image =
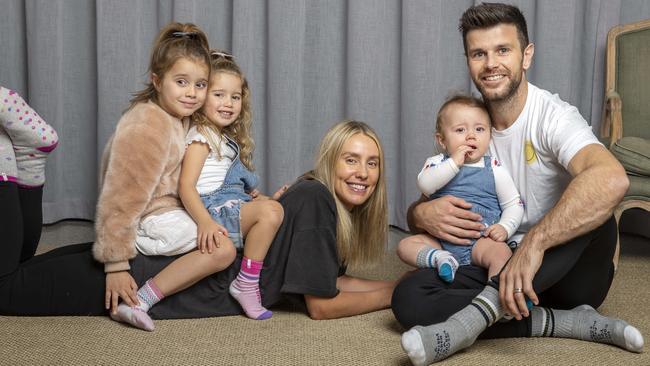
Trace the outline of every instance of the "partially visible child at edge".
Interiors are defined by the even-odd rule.
[[[237,249],[243,247],[243,256],[239,274],[229,287],[230,294],[238,301],[249,318],[260,320],[271,318],[272,312],[262,306],[259,285],[260,274],[265,256],[283,220],[283,209],[279,202],[263,198],[255,189],[258,179],[253,173],[252,156],[254,145],[251,135],[251,113],[250,90],[246,79],[231,55],[214,49],[211,53],[211,71],[207,97],[204,107],[193,116],[193,124],[186,138],[187,147],[183,161],[179,185],[179,193],[185,207],[197,224],[197,243],[200,251],[211,253],[225,239],[230,238]]]
[[[189,117],[203,105],[208,87],[210,57],[207,36],[193,24],[171,23],[161,30],[152,48],[149,70],[151,79],[146,89],[136,93],[129,108],[120,119],[115,132],[105,151],[110,154],[97,210],[97,240],[94,250],[94,257],[105,264],[106,278],[106,308],[111,308],[111,318],[151,332],[154,328],[154,323],[147,313],[150,308],[165,297],[187,288],[201,279],[230,265],[235,256],[231,243],[221,240],[222,250],[227,250],[230,244],[232,256],[224,256],[224,252],[207,255],[194,250],[177,259],[148,281],[134,293],[137,285],[128,272],[129,264],[123,257],[132,258],[136,253],[132,243],[136,242],[137,225],[147,218],[172,216],[183,207],[176,192],[185,137],[189,127]],[[135,183],[126,180],[135,174],[139,177]],[[119,297],[125,302],[116,306]]]
[[[428,158],[418,176],[418,186],[422,193],[430,199],[451,195],[463,199],[472,204],[471,210],[481,215],[485,228],[480,239],[471,239],[470,245],[457,245],[427,234],[420,234],[407,237],[400,242],[397,249],[398,256],[406,263],[421,268],[436,268],[442,280],[451,283],[459,265],[466,265],[473,263],[488,270],[489,277],[497,275],[512,254],[505,241],[515,233],[523,217],[524,209],[520,196],[508,171],[495,159],[487,155],[491,133],[491,121],[485,106],[481,100],[470,96],[456,95],[447,100],[438,111],[435,137],[439,145],[444,149],[445,153]]]
[[[15,91],[0,85],[0,202],[5,216],[0,215],[0,235],[3,245],[3,257],[10,258],[15,255],[23,262],[33,257],[36,251],[41,234],[42,216],[42,198],[45,181],[45,168],[47,157],[57,147],[59,139],[55,130]],[[21,253],[5,250],[12,241],[22,243]],[[0,264],[0,274],[9,269],[8,265]]]

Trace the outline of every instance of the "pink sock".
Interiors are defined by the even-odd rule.
[[[148,331],[153,331],[155,327],[153,322],[149,315],[137,306],[131,307],[124,303],[118,304],[118,308],[115,314],[111,313],[110,316],[113,320],[129,324],[137,328]]]
[[[150,279],[138,290],[137,295],[139,302],[137,306],[146,313],[153,306],[165,297],[164,295],[157,286],[152,279]]]
[[[110,317],[114,320],[132,325],[133,326],[142,330],[153,331],[155,327],[153,321],[147,313],[150,308],[165,297],[154,282],[153,279],[149,279],[137,292],[137,296],[139,301],[138,305],[131,307],[123,303],[119,305],[116,314],[110,314]]]
[[[260,320],[268,319],[272,316],[272,312],[268,310],[261,305],[261,298],[259,288],[259,281],[260,273],[264,262],[252,260],[244,256],[242,260],[240,272],[235,280],[231,284],[229,288],[230,293],[240,304],[249,318]]]

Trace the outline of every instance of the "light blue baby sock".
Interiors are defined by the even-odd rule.
[[[434,248],[426,247],[419,251],[416,257],[416,266],[419,268],[436,268],[439,276],[442,280],[448,283],[452,283],[459,265],[457,261],[449,251]]]

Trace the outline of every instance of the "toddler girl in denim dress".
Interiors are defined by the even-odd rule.
[[[196,188],[202,202],[214,221],[221,225],[236,248],[240,251],[244,246],[244,240],[241,234],[240,221],[241,204],[252,200],[251,195],[258,183],[258,177],[244,166],[240,159],[240,148],[234,140],[226,135],[216,136],[211,131],[206,131],[209,138],[199,132],[195,126],[189,130],[186,140],[186,145],[197,143],[205,144],[210,150],[197,181]],[[218,141],[216,151],[212,150],[210,141]]]
[[[231,55],[222,51],[213,50],[211,54],[211,71],[207,97],[202,109],[193,115],[193,125],[186,138],[186,149],[179,182],[179,194],[186,209],[197,225],[197,247],[203,253],[219,249],[220,244],[231,240],[235,247],[243,250],[240,273],[229,287],[229,292],[240,304],[248,317],[259,320],[271,318],[272,313],[263,306],[259,286],[259,280],[265,256],[283,219],[283,208],[278,202],[261,195],[255,189],[258,179],[252,172],[253,141],[251,137],[251,116],[250,93],[246,79]]]
[[[504,241],[514,234],[523,217],[524,209],[520,196],[508,171],[494,158],[487,155],[490,141],[490,118],[482,101],[473,97],[457,95],[445,102],[438,113],[436,132],[436,137],[439,144],[446,152],[427,159],[422,170],[418,176],[418,186],[427,199],[435,199],[448,195],[460,198],[472,205],[470,211],[480,214],[484,228],[479,239],[467,238],[469,243],[465,245],[455,244],[427,234],[414,235],[403,239],[398,246],[398,255],[405,262],[420,268],[436,268],[441,279],[447,282],[452,282],[458,266],[473,264],[488,269],[489,278],[496,275],[511,256],[511,250]]]

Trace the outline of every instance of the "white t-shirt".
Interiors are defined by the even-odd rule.
[[[210,148],[210,152],[206,159],[197,181],[196,188],[199,194],[207,194],[219,188],[222,184],[225,178],[227,172],[236,156],[236,151],[226,144],[226,139],[219,136],[213,133],[211,137],[214,142],[218,144],[220,152],[221,160],[215,151],[213,151],[206,137],[197,131],[196,127],[192,127],[188,132],[186,139],[186,146],[196,141],[207,144]]]
[[[500,131],[492,128],[492,139],[490,145],[490,154],[498,158],[504,165],[508,167],[525,206],[524,217],[516,235],[511,240],[520,242],[524,234],[542,218],[557,202],[572,178],[568,170],[569,163],[578,151],[587,145],[600,143],[593,133],[591,128],[575,107],[561,100],[557,94],[552,94],[528,83],[528,93],[524,109],[514,123],[507,129]]]

